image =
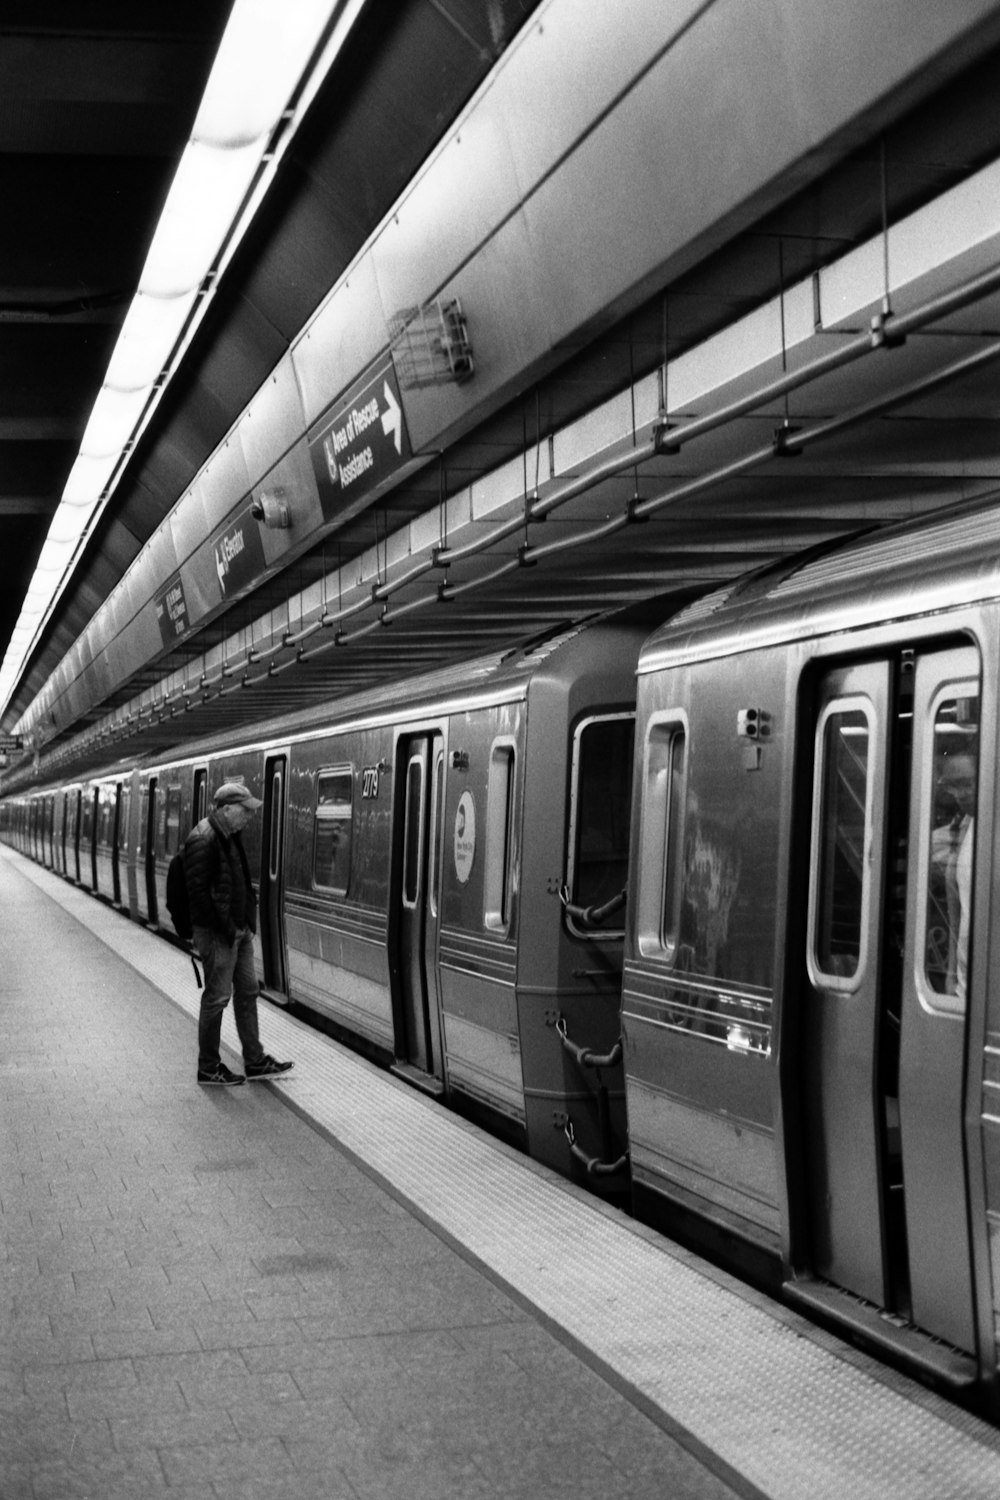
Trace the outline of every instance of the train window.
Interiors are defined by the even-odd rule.
[[[639,884],[638,941],[641,954],[673,957],[677,948],[682,886],[683,821],[686,796],[686,724],[682,719],[653,720],[646,745],[644,776]]]
[[[634,732],[634,714],[620,714],[589,718],[579,725],[574,735],[570,808],[568,886],[571,904],[580,908],[600,908],[622,893],[627,882]],[[621,907],[616,907],[617,916],[585,931],[589,935],[607,936],[622,931]]]
[[[817,729],[816,797],[814,811],[809,947],[812,961],[826,988],[856,989],[863,971],[870,906],[868,849],[870,841],[873,722],[870,702],[862,699],[841,699],[827,705]]]
[[[116,788],[112,786],[102,786],[99,793],[97,843],[100,848],[110,848],[113,842],[115,808],[116,804]]]
[[[443,804],[444,788],[444,752],[439,748],[435,754],[433,763],[431,806],[429,818],[431,846],[429,856],[429,906],[431,914],[436,917],[439,910],[439,890],[441,855],[441,846],[440,811]]]
[[[193,826],[207,817],[207,770],[200,769],[195,772],[194,779],[193,818]]]
[[[419,753],[411,756],[407,769],[404,826],[403,889],[402,896],[404,908],[415,909],[419,898],[422,861],[424,768]]]
[[[98,794],[97,789],[88,789],[81,795],[81,822],[80,835],[82,844],[89,846],[93,838],[95,817],[95,807]]]
[[[126,781],[121,784],[117,837],[119,848],[126,849],[128,844],[129,832],[129,818],[131,795],[131,787]]]
[[[170,785],[167,789],[163,816],[164,820],[163,831],[163,852],[165,856],[171,856],[180,848],[181,792],[180,785]]]
[[[514,787],[515,750],[512,742],[496,742],[491,751],[488,786],[484,899],[484,921],[487,928],[496,931],[506,930],[510,917],[510,890],[512,870],[513,799]]]
[[[322,770],[318,777],[314,840],[313,883],[315,887],[343,895],[347,892],[350,872],[354,770],[348,765]]]
[[[935,704],[931,752],[933,791],[928,803],[931,824],[926,875],[925,922],[922,944],[925,984],[921,986],[922,997],[931,1009],[961,1015],[965,1010],[971,914],[972,877],[978,778],[978,700],[973,686],[967,696],[944,696]]]

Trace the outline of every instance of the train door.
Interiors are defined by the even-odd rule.
[[[69,792],[63,792],[58,804],[55,853],[56,859],[55,867],[58,873],[67,875],[67,855],[66,848],[69,819]]]
[[[121,781],[114,783],[111,793],[112,803],[110,818],[111,859],[112,881],[112,898],[114,906],[120,909],[122,905],[122,891],[120,865],[120,851],[123,835],[123,785]]]
[[[401,805],[398,879],[394,884],[396,895],[396,971],[398,990],[396,1052],[399,1071],[418,1073],[443,1085],[443,1062],[437,968],[444,764],[443,735],[433,731],[404,737],[399,743],[398,762],[404,769],[397,790]]]
[[[926,655],[916,663],[913,720],[914,747],[911,799],[910,848],[913,852],[908,894],[900,1042],[899,1098],[912,1321],[961,1349],[974,1349],[975,1331],[963,1123],[967,979],[970,954],[972,878],[978,784],[979,660],[973,647]]]
[[[260,930],[265,990],[283,999],[287,997],[287,983],[282,895],[283,889],[284,839],[288,756],[284,752],[267,756],[265,762],[260,885]]]
[[[69,847],[67,854],[67,874],[74,882],[79,883],[80,879],[79,846],[80,807],[82,793],[79,787],[70,792],[67,807],[67,839]]]
[[[193,780],[192,811],[191,827],[195,826],[207,816],[208,808],[208,772],[206,767],[197,767],[194,772]]]
[[[964,1018],[977,753],[978,655],[970,648],[902,653],[898,658],[833,668],[821,680],[814,744],[806,988],[801,1019],[799,1063],[810,1264],[819,1276],[966,1352],[975,1346],[971,1253],[963,1140]],[[945,804],[943,786],[963,783]]]
[[[145,900],[145,910],[140,906],[140,912],[151,927],[158,924],[158,904],[156,886],[156,846],[157,794],[158,778],[152,775],[142,789],[142,805],[140,813],[140,843],[138,852],[140,869],[139,880],[140,903]]]

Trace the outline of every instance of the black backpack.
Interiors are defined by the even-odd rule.
[[[193,935],[193,925],[191,920],[185,871],[184,867],[183,852],[179,851],[173,855],[168,866],[166,881],[166,905],[177,936],[184,942],[189,942]]]
[[[166,906],[177,936],[186,945],[190,944],[193,937],[193,925],[191,917],[185,868],[182,849],[173,855],[168,865],[166,881]],[[188,950],[197,984],[201,987],[202,979],[194,953]]]

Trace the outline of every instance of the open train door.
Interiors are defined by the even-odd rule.
[[[443,1058],[437,968],[444,773],[443,735],[437,730],[403,737],[398,747],[397,812],[396,868],[394,874],[394,956],[396,1055],[394,1071],[437,1095],[444,1092]]]
[[[265,760],[259,911],[259,929],[263,967],[263,992],[270,998],[282,1004],[288,1003],[286,953],[283,914],[284,842],[288,757],[285,751],[268,755]]]

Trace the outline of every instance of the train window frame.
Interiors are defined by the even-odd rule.
[[[643,748],[638,861],[638,896],[636,918],[636,941],[640,956],[675,963],[679,949],[679,931],[683,884],[683,855],[687,805],[688,766],[690,754],[690,724],[686,711],[672,708],[652,716],[647,723]],[[678,768],[678,748],[683,762]]]
[[[81,795],[80,810],[80,841],[88,848],[92,848],[96,836],[99,787],[91,784]]]
[[[131,832],[130,820],[132,788],[129,781],[121,781],[120,786],[120,795],[118,815],[118,828],[117,839],[119,851],[127,858],[130,851],[129,843]]]
[[[426,802],[428,790],[425,762],[418,747],[412,747],[406,766],[403,815],[403,843],[401,903],[405,910],[416,911],[421,901],[423,887]]]
[[[928,701],[926,723],[920,738],[922,756],[916,814],[918,832],[915,864],[910,877],[916,882],[913,976],[914,989],[921,1008],[932,1016],[962,1020],[967,1011],[968,995],[935,990],[927,974],[928,918],[932,856],[933,815],[936,783],[936,727],[942,706],[952,700],[975,699],[980,716],[983,710],[980,677],[964,674],[943,679],[935,685]],[[979,817],[982,785],[981,742],[978,728],[976,734],[976,792],[972,824]],[[976,827],[972,826],[972,836],[969,903],[974,908],[975,899]],[[973,950],[971,927],[968,940],[970,955]]]
[[[624,722],[630,723],[633,730],[633,739],[627,800],[625,858],[626,880],[628,867],[632,780],[634,763],[634,733],[636,714],[633,709],[590,714],[580,720],[573,731],[570,770],[570,797],[567,833],[566,886],[571,904],[578,907],[584,905],[577,887],[583,802],[580,779],[584,763],[584,736],[596,726]],[[624,925],[589,927],[583,926],[567,911],[566,923],[568,929],[574,936],[590,941],[624,939]]]
[[[488,931],[506,935],[510,929],[512,898],[514,808],[517,767],[517,746],[513,736],[503,736],[494,740],[490,748],[488,767],[483,901],[484,905],[484,926]]]
[[[169,858],[181,848],[182,788],[180,782],[170,782],[165,789],[165,795],[162,799],[162,811],[163,856]]]
[[[865,693],[851,692],[832,699],[824,705],[817,722],[813,739],[813,791],[810,830],[808,907],[806,945],[806,960],[809,979],[815,990],[849,995],[858,992],[867,979],[873,916],[873,895],[871,875],[871,862],[874,839],[875,784],[883,758],[882,728],[873,701]],[[822,966],[817,950],[821,888],[821,853],[826,846],[823,836],[827,779],[826,730],[832,718],[858,711],[863,714],[868,734],[867,762],[865,770],[865,799],[857,962],[851,974],[837,974]]]
[[[353,826],[355,799],[355,768],[353,762],[341,762],[317,768],[313,809],[313,830],[311,872],[311,889],[338,897],[345,897],[349,891],[353,856]],[[342,881],[326,882],[317,876],[320,834],[323,825],[335,822],[347,828],[347,845],[344,871]],[[327,810],[320,802],[321,789],[324,778],[339,778],[350,785],[350,800],[341,799],[337,807],[347,807],[346,815],[341,811]],[[336,861],[330,860],[331,873],[336,873]]]
[[[114,844],[117,790],[117,783],[100,783],[98,790],[96,812],[95,841],[97,848],[103,852],[110,852]]]
[[[428,900],[430,915],[435,919],[439,917],[440,905],[443,831],[441,815],[445,799],[445,755],[443,746],[438,745],[433,754],[431,770],[429,826]]]

